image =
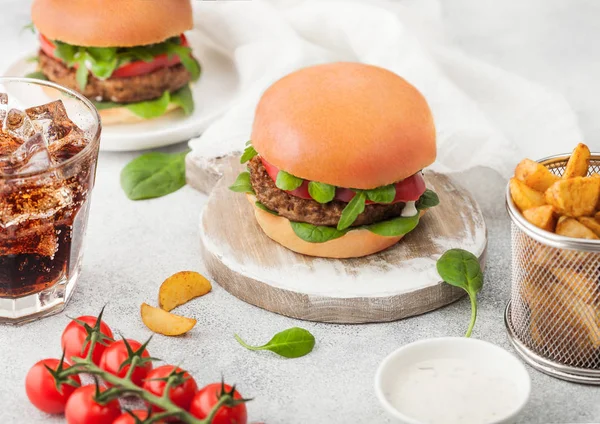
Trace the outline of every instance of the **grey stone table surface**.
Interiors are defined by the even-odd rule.
[[[179,338],[155,337],[150,348],[152,355],[183,364],[201,384],[219,380],[222,374],[237,384],[244,395],[256,398],[248,406],[251,421],[291,424],[320,423],[389,423],[373,393],[373,376],[378,363],[395,348],[421,338],[463,334],[470,313],[467,300],[425,315],[393,323],[365,325],[336,325],[301,322],[266,312],[236,299],[215,284],[212,294],[183,306],[180,312],[198,319],[198,325],[189,335]],[[207,197],[187,187],[167,197],[141,202],[129,202],[119,188],[119,170],[137,154],[101,153],[88,230],[84,263],[79,285],[66,312],[22,327],[0,326],[0,423],[61,423],[61,418],[43,415],[28,404],[23,385],[26,370],[38,359],[60,355],[59,337],[70,316],[94,313],[107,303],[106,320],[114,329],[132,338],[145,339],[151,334],[139,321],[139,303],[155,301],[158,286],[165,277],[184,269],[205,271],[199,255],[198,215]],[[577,0],[506,0],[444,0],[444,20],[449,36],[468,53],[562,92],[577,111],[586,139],[597,146],[600,135],[599,102],[600,51],[595,44],[600,37],[600,2]],[[476,195],[492,190],[499,195],[482,203],[489,230],[489,256],[484,288],[480,297],[480,313],[474,335],[511,350],[503,324],[503,309],[509,297],[510,227],[502,206],[503,181],[490,172],[484,183],[472,184]],[[561,382],[530,369],[533,385],[532,397],[519,423],[600,423],[599,389]],[[254,343],[267,340],[276,332],[296,324],[309,329],[318,340],[314,352],[304,358],[285,360],[266,352],[248,352],[233,340],[234,331]],[[0,0],[0,68],[5,43],[18,42],[18,31],[28,20],[28,7],[23,0]],[[182,144],[165,150],[183,150]]]

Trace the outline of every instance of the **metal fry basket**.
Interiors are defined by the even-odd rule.
[[[561,379],[583,383],[600,385],[600,240],[575,239],[547,232],[536,227],[525,219],[515,205],[507,188],[506,196],[507,208],[511,221],[512,276],[511,299],[506,307],[505,322],[509,337],[515,348],[525,361],[538,370]],[[553,174],[561,176],[570,155],[559,155],[540,160]],[[592,155],[589,173],[600,173],[600,152]]]

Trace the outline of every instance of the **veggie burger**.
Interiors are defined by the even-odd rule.
[[[193,27],[192,10],[190,0],[161,0],[157,1],[133,0],[34,0],[32,7],[32,21],[39,33],[40,46],[37,75],[82,93],[93,101],[100,112],[104,124],[127,122],[155,118],[179,107],[188,115],[193,111],[194,106],[189,84],[200,76],[200,66],[194,57],[183,32]]]
[[[254,208],[254,214],[261,228],[271,239],[296,252],[318,257],[345,258],[365,256],[390,247],[415,228],[426,209],[438,204],[438,196],[426,187],[421,170],[435,161],[436,154],[435,129],[428,103],[418,90],[398,75],[378,67],[356,63],[333,63],[301,69],[277,81],[264,93],[257,106],[251,138],[240,160],[248,166],[230,188],[234,191],[246,193]]]

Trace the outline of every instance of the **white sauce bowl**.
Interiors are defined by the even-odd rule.
[[[398,422],[409,424],[457,423],[464,424],[505,424],[514,422],[528,401],[531,388],[530,377],[524,365],[516,356],[497,346],[481,340],[461,337],[447,337],[422,340],[403,346],[386,357],[378,368],[375,378],[375,393],[386,411]]]

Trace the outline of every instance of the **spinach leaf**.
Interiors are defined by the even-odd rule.
[[[439,197],[434,191],[427,189],[421,196],[415,204],[415,206],[419,211],[422,210],[437,206],[439,203]]]
[[[322,226],[317,226],[307,223],[296,222],[290,221],[291,226],[295,234],[300,238],[305,241],[313,243],[321,243],[341,237],[347,233],[347,230],[342,231],[338,230],[334,227]]]
[[[269,350],[281,356],[288,358],[298,358],[306,355],[313,350],[315,343],[315,338],[309,331],[298,327],[293,327],[276,334],[269,342],[261,346],[253,346],[246,344],[236,333],[233,337],[244,347],[250,350],[256,351],[263,350]]]
[[[170,95],[169,91],[165,91],[162,96],[157,99],[123,105],[133,113],[138,116],[145,119],[150,119],[158,117],[163,115],[166,113],[168,106],[170,102]]]
[[[139,200],[160,197],[178,190],[186,184],[185,175],[185,157],[188,151],[179,153],[170,154],[155,152],[147,153],[139,156],[130,162],[123,168],[120,178],[121,186],[128,198],[132,200]]]
[[[308,185],[308,190],[311,197],[316,201],[323,204],[332,201],[335,196],[336,187],[328,184],[311,181]]]
[[[347,205],[342,212],[340,219],[336,228],[341,231],[351,226],[355,221],[358,216],[364,211],[365,207],[366,196],[364,192],[358,191],[352,199]]]
[[[36,72],[32,72],[25,75],[26,78],[32,78],[40,80],[45,80],[47,81],[48,79],[44,73],[40,71],[34,71]]]
[[[396,189],[394,184],[388,185],[369,190],[363,190],[367,197],[367,199],[375,203],[388,204],[394,201],[396,194]]]
[[[278,173],[276,180],[276,185],[279,189],[289,191],[294,190],[302,185],[303,181],[301,178],[298,178],[284,171],[280,170]]]
[[[471,304],[471,320],[468,328],[465,337],[470,337],[476,321],[477,313],[477,294],[481,289],[483,285],[483,275],[478,258],[468,251],[461,249],[452,249],[445,252],[437,261],[436,266],[438,273],[445,282],[453,286],[461,288],[466,291],[469,296]]]
[[[280,214],[279,213],[268,208],[265,205],[258,201],[255,202],[256,207],[276,216]]]
[[[253,158],[259,154],[257,152],[252,145],[248,145],[245,149],[240,159],[240,163],[245,163],[249,161]]]
[[[186,85],[173,93],[171,93],[171,103],[175,104],[181,107],[186,115],[191,115],[193,112],[195,107],[192,92],[190,88],[189,84]]]
[[[229,188],[231,191],[245,193],[250,193],[255,194],[252,186],[250,180],[250,176],[249,172],[241,172],[238,176],[235,182]]]
[[[365,226],[363,227],[376,234],[383,236],[399,236],[407,234],[417,226],[419,221],[419,216],[418,214],[411,217],[399,217],[385,221],[379,222]]]

